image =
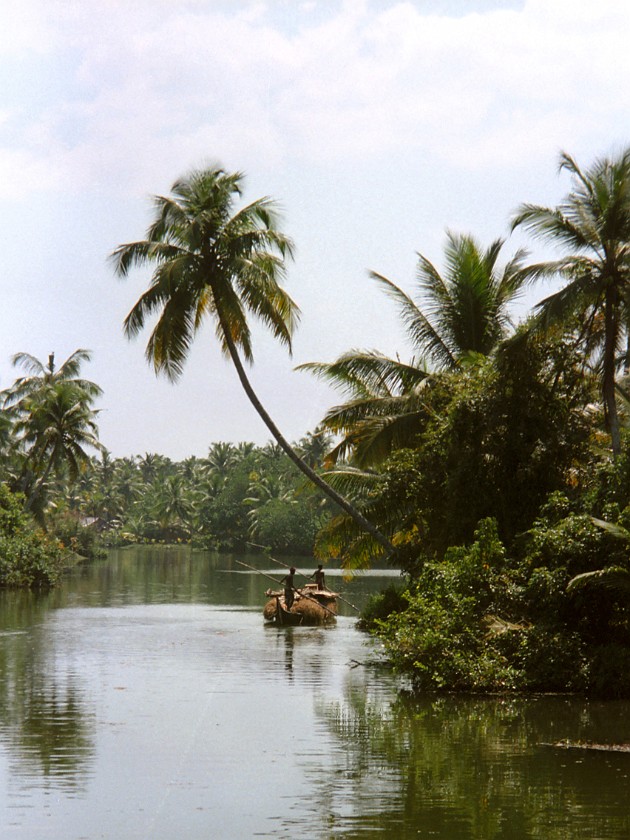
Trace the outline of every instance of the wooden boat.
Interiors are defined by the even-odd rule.
[[[336,621],[337,613],[337,593],[327,590],[318,590],[316,584],[308,584],[296,591],[295,598],[290,610],[286,608],[283,590],[277,591],[269,589],[265,593],[268,599],[263,610],[263,615],[266,621],[282,626],[316,625],[327,624]]]

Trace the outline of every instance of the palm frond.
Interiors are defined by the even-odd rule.
[[[591,517],[592,523],[612,536],[623,541],[628,542],[630,541],[630,531],[618,524],[612,523],[595,517]]]
[[[366,351],[352,350],[340,356],[334,363],[305,363],[296,367],[296,370],[305,370],[355,398],[374,398],[389,397],[399,393],[407,393],[419,387],[429,376],[421,363],[417,364],[412,360],[409,364],[396,359],[392,359],[376,351]]]
[[[608,591],[620,597],[627,598],[630,594],[630,572],[625,568],[618,566],[611,566],[605,568],[580,574],[572,578],[567,585],[567,593],[574,594],[590,589],[600,589]]]
[[[382,285],[386,293],[397,303],[400,316],[407,335],[418,353],[425,354],[440,367],[453,367],[456,362],[453,352],[428,318],[407,294],[389,279],[379,273],[371,271],[370,276]],[[428,268],[432,265],[419,254],[419,266],[418,271],[422,287],[426,286],[424,280],[431,275]],[[440,282],[437,282],[436,289],[440,287]]]
[[[526,203],[521,205],[512,220],[511,226],[513,231],[517,227],[522,226],[538,239],[552,239],[571,248],[581,250],[588,249],[592,243],[585,235],[584,231],[564,214],[560,208],[548,208],[532,204]]]

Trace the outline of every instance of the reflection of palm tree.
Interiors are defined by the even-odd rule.
[[[615,391],[615,374],[619,364],[618,351],[624,332],[628,334],[630,287],[630,148],[615,158],[598,160],[584,172],[567,153],[560,155],[560,169],[566,169],[572,177],[573,189],[558,208],[550,208],[529,204],[522,205],[514,218],[513,226],[522,225],[538,237],[571,249],[572,253],[557,260],[532,266],[529,270],[539,276],[561,275],[568,281],[563,288],[540,303],[538,307],[542,323],[568,323],[577,314],[584,324],[585,339],[595,336],[601,347],[601,384],[607,429],[611,435],[613,454],[619,454],[621,446]],[[599,315],[603,315],[603,331],[599,323]]]
[[[248,398],[281,448],[305,475],[388,550],[393,547],[384,536],[300,458],[281,433],[259,400],[250,383],[241,359],[251,363],[253,356],[248,314],[255,316],[289,349],[298,314],[297,306],[279,284],[285,270],[284,260],[292,254],[292,242],[278,230],[275,206],[269,199],[259,199],[233,214],[235,198],[241,195],[241,173],[229,174],[218,168],[195,172],[174,184],[171,197],[155,197],[156,217],[148,232],[146,240],[120,246],[114,253],[117,272],[124,277],[133,265],[156,265],[150,287],[135,304],[125,322],[125,332],[130,337],[140,333],[150,315],[160,314],[149,339],[147,353],[157,372],[163,372],[173,381],[180,375],[192,341],[205,318],[212,317],[222,350],[231,359]]]

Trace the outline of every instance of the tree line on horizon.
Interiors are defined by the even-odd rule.
[[[317,460],[285,439],[251,387],[245,366],[254,359],[248,318],[260,320],[289,351],[300,311],[281,285],[294,245],[281,231],[275,203],[267,197],[240,207],[243,175],[216,168],[194,171],[174,184],[170,196],[154,198],[154,217],[144,240],[119,246],[112,255],[115,272],[124,277],[135,267],[152,267],[151,282],[125,319],[125,334],[132,338],[154,320],[145,352],[155,371],[177,380],[199,326],[208,318],[247,395],[276,442],[274,457],[255,447],[244,458],[238,505],[228,502],[246,518],[249,538],[275,504],[277,533],[298,511],[311,517],[299,526],[319,558],[338,557],[349,570],[385,557],[406,573],[406,590],[384,596],[368,621],[388,643],[393,661],[423,687],[491,688],[616,686],[615,691],[630,693],[630,679],[612,666],[611,646],[630,665],[627,538],[630,534],[630,470],[626,381],[630,367],[630,148],[581,168],[569,154],[560,155],[560,170],[568,172],[572,188],[556,208],[525,203],[514,211],[512,225],[559,249],[558,258],[531,264],[523,250],[504,257],[506,242],[500,238],[485,248],[471,235],[447,231],[442,270],[418,253],[416,296],[376,271],[370,274],[398,309],[402,332],[414,347],[411,359],[390,358],[376,351],[349,351],[332,362],[314,362],[301,366],[339,389],[344,400],[330,409],[309,441],[321,446]],[[2,430],[4,447],[23,459],[11,486],[25,493],[27,510],[45,519],[55,496],[47,490],[60,481],[69,497],[89,475],[103,486],[108,461],[96,436],[95,385],[82,380],[70,360],[57,370],[21,353],[15,359],[30,372],[3,393]],[[110,472],[127,494],[126,518],[103,517],[119,534],[146,531],[149,521],[174,539],[206,539],[227,548],[226,521],[193,519],[213,491],[212,447],[207,460],[165,465],[150,512],[134,497],[133,482],[142,472],[142,459],[117,459]],[[520,294],[543,278],[559,279],[561,289],[540,302],[522,325],[511,322],[511,306]],[[569,658],[554,662],[555,681],[535,654],[561,646]],[[187,469],[198,496],[184,500]],[[85,451],[101,448],[100,464]],[[76,364],[89,360],[86,351],[77,351]],[[570,668],[570,657],[584,665]]]

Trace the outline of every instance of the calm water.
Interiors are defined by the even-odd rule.
[[[239,567],[233,557],[162,549],[115,551],[108,562],[80,569],[61,587],[43,598],[24,593],[0,593],[0,837],[4,840],[201,840],[383,838],[594,840],[630,838],[630,754],[553,747],[563,739],[609,743],[630,742],[630,703],[598,704],[560,698],[516,700],[431,697],[415,702],[401,696],[391,676],[378,663],[378,651],[354,627],[354,612],[347,606],[335,627],[275,629],[262,625],[262,592],[270,582]],[[329,582],[356,605],[387,581],[371,575],[347,585],[334,576]],[[278,579],[282,571],[244,557]],[[309,575],[315,564],[304,559],[296,564]]]

